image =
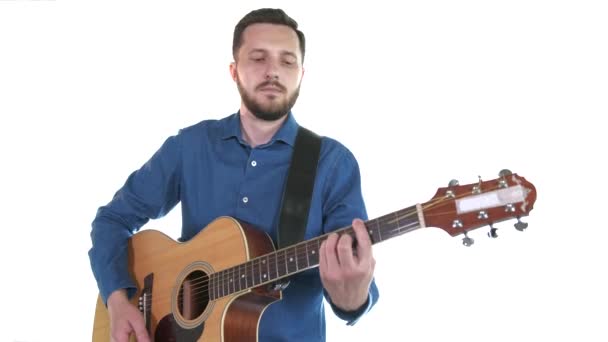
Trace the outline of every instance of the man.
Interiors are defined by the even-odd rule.
[[[291,110],[297,99],[304,70],[305,39],[296,22],[279,9],[260,9],[247,14],[235,27],[233,45],[233,61],[230,66],[230,73],[238,88],[242,101],[238,112],[220,120],[207,120],[182,130],[175,136],[170,137],[142,168],[133,172],[109,204],[100,208],[94,221],[91,235],[93,244],[89,254],[93,271],[110,316],[112,339],[118,342],[128,341],[129,334],[134,333],[139,341],[149,341],[141,313],[127,299],[136,292],[127,268],[127,240],[150,219],[163,216],[180,201],[182,210],[182,240],[189,240],[214,219],[220,216],[232,216],[248,222],[268,233],[275,241],[282,194],[298,127]],[[319,248],[319,267],[293,276],[290,285],[283,291],[283,299],[269,306],[262,316],[259,326],[259,340],[263,342],[278,341],[325,341],[324,294],[336,315],[352,325],[375,304],[378,298],[378,291],[373,280],[374,261],[369,237],[361,219],[367,219],[361,192],[359,169],[354,156],[337,141],[323,137],[305,237],[309,239],[352,224],[356,233],[357,247],[353,252],[353,239],[347,235],[331,234]]]

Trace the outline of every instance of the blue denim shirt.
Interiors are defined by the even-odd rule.
[[[107,205],[100,207],[92,224],[92,247],[89,252],[92,269],[104,302],[113,291],[125,287],[132,296],[136,287],[129,275],[127,263],[127,240],[149,220],[159,218],[167,214],[177,203],[181,201],[182,223],[182,240],[189,240],[218,216],[231,216],[252,224],[265,232],[275,241],[283,190],[298,128],[292,113],[269,143],[251,148],[242,138],[239,112],[220,120],[207,120],[182,130],[167,139],[156,153],[139,169],[133,172]],[[318,168],[305,237],[310,239],[339,228],[350,226],[353,218],[368,219],[362,195],[360,173],[356,159],[346,147],[331,138],[323,137]],[[259,328],[259,340],[264,342],[279,341],[325,341],[325,320],[323,302],[324,292],[317,267],[294,276],[283,294],[283,299],[269,306],[262,316]],[[336,315],[352,325],[377,302],[378,296],[377,286],[372,282],[367,303],[359,312],[344,312],[331,305]]]

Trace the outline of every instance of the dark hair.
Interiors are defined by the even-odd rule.
[[[238,54],[238,51],[242,44],[242,35],[245,29],[250,25],[258,23],[268,23],[288,26],[294,30],[298,36],[300,48],[302,56],[302,60],[304,59],[305,51],[305,36],[298,28],[297,22],[286,14],[282,9],[264,8],[252,11],[243,17],[236,25],[234,31],[232,52],[235,60]]]

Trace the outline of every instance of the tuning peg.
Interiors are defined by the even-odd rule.
[[[498,237],[497,230],[499,228],[496,228],[492,225],[494,224],[491,224],[489,225],[491,229],[490,230],[487,234],[488,234],[488,237],[492,238],[496,238]]]
[[[462,240],[464,246],[469,247],[474,244],[474,239],[468,237],[467,232],[464,233],[465,237]]]
[[[474,186],[473,185],[472,192],[474,194],[479,194],[481,193],[482,181],[481,176],[478,176],[478,184]]]
[[[459,181],[455,179],[454,179],[450,180],[450,181],[448,185],[450,187],[458,186],[459,185]]]
[[[504,169],[499,172],[499,177],[506,177],[512,175],[512,172],[511,171],[507,169]]]
[[[519,231],[523,231],[528,227],[528,223],[524,222],[520,220],[520,217],[517,217],[517,220],[518,222],[514,224],[514,227]]]

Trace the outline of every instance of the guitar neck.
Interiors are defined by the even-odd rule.
[[[299,243],[256,258],[250,261],[215,273],[210,276],[210,299],[216,299],[262,285],[272,283],[276,281],[318,266],[320,245],[330,234],[326,234],[316,238]],[[421,206],[413,206],[365,222],[372,244],[375,244],[420,228],[425,226]],[[354,237],[354,231],[352,225],[335,231],[339,234],[348,234]]]

